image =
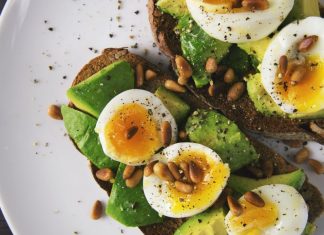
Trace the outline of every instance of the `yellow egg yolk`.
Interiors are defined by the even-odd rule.
[[[201,208],[205,206],[212,201],[216,200],[226,185],[230,172],[229,167],[220,162],[216,163],[213,159],[202,152],[192,151],[183,152],[173,160],[178,166],[182,162],[187,162],[194,161],[204,172],[204,180],[196,185],[194,190],[191,194],[187,194],[180,192],[174,188],[174,185],[170,184],[169,186],[170,194],[170,198],[172,206],[171,210],[175,213],[181,213],[181,212],[196,208]]]
[[[121,106],[108,122],[105,127],[105,137],[107,141],[108,148],[111,149],[121,162],[128,163],[140,163],[149,160],[154,153],[161,147],[161,140],[156,122],[154,121],[150,111],[138,104],[134,103],[130,104],[125,104]],[[137,129],[136,133],[129,133],[131,129]]]
[[[248,202],[244,199],[239,200],[239,201],[243,208],[243,213],[239,216],[235,216],[233,215],[230,219],[230,223],[233,230],[237,231],[239,235],[262,235],[264,230],[268,227],[274,225],[277,221],[279,213],[277,208],[275,204],[269,201],[264,200],[266,202],[264,207],[257,207]]]
[[[314,113],[319,111],[323,108],[324,92],[324,60],[317,56],[311,56],[307,58],[307,72],[305,76],[301,81],[294,85],[292,85],[289,76],[282,78],[277,77],[275,81],[276,86],[275,88],[275,92],[280,95],[284,102],[291,104],[295,107],[295,112],[304,113]]]

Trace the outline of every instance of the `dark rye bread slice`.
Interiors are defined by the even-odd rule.
[[[214,98],[208,95],[208,88],[196,89],[193,84],[189,84],[188,87],[196,96],[199,99],[214,109],[220,110],[227,117],[237,123],[240,127],[256,133],[259,133],[269,137],[288,140],[313,140],[318,142],[324,144],[324,137],[312,132],[309,127],[311,121],[314,121],[319,127],[324,128],[324,119],[308,120],[302,120],[292,119],[274,116],[267,117],[256,110],[254,104],[249,98],[248,94],[246,93],[238,100],[234,102],[227,101],[226,93],[217,93]],[[162,52],[166,54],[171,60],[172,64],[174,64],[174,59],[176,55],[182,55],[180,42],[178,37],[173,30],[177,22],[171,15],[163,13],[157,8],[155,4],[158,0],[148,0],[148,11],[152,32],[157,44]]]
[[[171,78],[171,76],[166,74],[162,74],[158,68],[137,55],[129,53],[128,50],[121,48],[117,49],[113,48],[109,48],[104,50],[101,55],[93,59],[81,69],[72,84],[72,87],[85,80],[106,66],[118,60],[124,60],[130,63],[134,69],[138,63],[142,63],[145,69],[150,69],[158,73],[158,77],[152,81],[145,81],[145,82],[142,88],[152,92],[154,92],[158,86],[162,85],[165,80]],[[324,206],[321,194],[318,189],[307,182],[306,181],[301,191],[310,209],[309,212],[309,221],[313,221],[320,215],[323,210]],[[260,143],[251,139],[255,148],[263,160],[270,159],[274,164],[274,169],[276,174],[280,174],[288,172],[295,168],[288,163],[279,155],[267,147]],[[145,235],[173,235],[175,231],[186,219],[182,219],[166,218],[164,223],[140,227],[140,228]],[[191,93],[187,92],[186,94],[178,94],[191,106],[192,110],[199,108],[209,108],[206,104],[196,99]],[[95,173],[98,169],[91,163],[91,169],[94,177],[97,182],[109,195],[111,190],[112,184],[99,180],[95,177]],[[69,103],[71,107],[75,106],[71,103]]]

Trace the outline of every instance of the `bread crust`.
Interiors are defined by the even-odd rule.
[[[305,141],[312,140],[324,144],[324,138],[310,130],[309,125],[311,121],[315,121],[319,127],[324,128],[324,119],[306,120],[284,118],[277,116],[265,116],[256,110],[254,105],[246,92],[239,100],[232,102],[227,101],[226,95],[220,93],[213,97],[209,97],[207,88],[197,89],[192,83],[188,87],[196,96],[199,99],[214,109],[218,110],[236,123],[242,128],[255,133],[263,134],[264,136],[287,140],[300,140]],[[160,50],[169,57],[173,65],[175,56],[182,54],[180,42],[178,37],[173,30],[177,22],[172,16],[161,12],[156,6],[155,4],[158,0],[148,0],[148,11],[149,19],[153,35]]]
[[[153,92],[161,85],[163,84],[166,79],[172,79],[171,75],[161,73],[161,71],[154,65],[139,56],[132,54],[125,48],[108,48],[103,51],[101,55],[93,59],[80,70],[72,84],[74,86],[90,77],[90,76],[112,63],[119,60],[124,60],[130,63],[134,70],[137,64],[141,63],[145,69],[151,69],[158,73],[158,77],[152,81],[148,82],[145,82],[142,88],[147,90]],[[176,230],[186,219],[165,218],[163,223],[139,227],[144,234],[145,235],[173,235]],[[308,205],[310,209],[309,214],[309,221],[312,221],[322,213],[324,206],[321,194],[316,188],[307,182],[303,185],[304,192],[308,199]],[[277,166],[277,173],[286,173],[289,168],[278,167],[281,165],[275,163],[282,161],[282,157],[264,145],[252,139],[251,140],[258,153],[264,158],[270,158]],[[184,94],[179,94],[190,106],[193,110],[199,108],[208,108],[208,105],[196,99],[189,91]],[[101,188],[106,191],[109,196],[113,184],[98,180],[95,176],[95,174],[98,169],[95,165],[90,164],[92,173],[94,178]],[[70,106],[75,108],[71,102]]]

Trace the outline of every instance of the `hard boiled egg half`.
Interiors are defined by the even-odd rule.
[[[243,206],[243,211],[241,215],[236,216],[230,212],[226,215],[225,220],[226,229],[229,235],[298,235],[302,234],[307,223],[308,215],[308,208],[302,196],[291,186],[280,184],[276,184],[272,185],[267,185],[254,189],[253,192],[257,193],[265,202],[265,207],[258,207],[245,200],[244,195],[239,199],[239,203]]]
[[[96,124],[95,130],[98,134],[104,153],[108,156],[117,161],[130,165],[142,165],[148,162],[155,153],[162,147],[161,132],[161,125],[163,121],[168,121],[171,126],[172,134],[171,143],[175,143],[177,136],[177,125],[172,115],[158,98],[148,91],[136,89],[132,89],[121,93],[113,98],[106,106],[101,113]]]
[[[180,192],[175,188],[174,183],[161,180],[160,178],[153,174],[143,179],[143,187],[145,196],[152,208],[162,215],[175,218],[180,218],[194,215],[203,211],[212,205],[217,199],[226,185],[228,179],[230,174],[230,170],[228,164],[223,163],[220,157],[211,149],[202,145],[194,143],[177,143],[166,148],[161,152],[154,156],[152,160],[158,160],[166,164],[167,162],[171,161],[178,165],[182,162],[188,163],[192,160],[204,173],[203,180],[195,185],[193,192],[188,194]]]
[[[231,0],[186,0],[188,8],[193,18],[202,29],[211,36],[222,41],[233,43],[239,43],[258,40],[263,38],[274,32],[287,16],[292,9],[294,4],[294,0],[268,0],[269,5],[268,5],[267,9],[261,10],[251,10],[243,7],[235,8],[235,1]]]
[[[299,114],[304,116],[309,114],[313,114],[324,109],[324,29],[324,19],[319,17],[309,17],[307,18],[290,24],[280,31],[278,35],[273,40],[267,49],[261,65],[262,82],[266,91],[285,113],[298,115]],[[289,59],[305,64],[306,73],[301,81],[295,84],[290,81],[293,76],[285,76],[278,73],[280,57],[285,55]],[[310,49],[306,52],[302,52],[298,51],[298,46],[301,41],[308,36],[316,36],[318,39]]]

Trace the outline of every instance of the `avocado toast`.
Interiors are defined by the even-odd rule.
[[[204,70],[204,64],[208,56],[216,56],[217,61],[233,68],[238,77],[243,77],[245,73],[250,73],[251,67],[262,60],[263,56],[259,56],[261,51],[263,54],[272,36],[256,42],[242,43],[237,45],[230,45],[224,42],[215,40],[206,34],[188,15],[188,10],[186,5],[186,1],[179,1],[171,7],[173,1],[167,0],[148,0],[148,6],[149,18],[153,34],[158,45],[161,51],[165,53],[171,60],[174,67],[176,69],[175,59],[177,55],[182,55],[193,64],[193,68],[197,70],[197,63],[200,70]],[[208,93],[209,85],[204,82],[204,86],[197,86],[197,82],[193,83],[188,83],[187,86],[195,95],[199,99],[214,109],[220,110],[225,116],[237,123],[240,127],[253,132],[280,139],[293,140],[313,140],[324,144],[324,136],[317,131],[313,131],[312,124],[320,129],[324,129],[324,122],[321,116],[310,118],[291,118],[280,115],[277,106],[273,110],[271,107],[276,106],[271,99],[262,88],[261,82],[253,83],[261,78],[253,75],[248,76],[243,80],[248,91],[243,93],[242,97],[234,102],[227,99],[227,93],[229,89],[229,85],[221,81],[224,75],[224,70],[221,75],[212,76],[216,91],[212,98]],[[313,1],[309,2],[296,0],[294,7],[283,24],[312,15],[319,15],[317,1]],[[210,47],[215,47],[216,52],[208,52],[214,50]],[[192,38],[199,38],[198,41]],[[234,65],[237,63],[243,65]]]
[[[114,183],[99,180],[96,176],[97,169],[109,167],[116,173],[118,164],[103,153],[97,136],[93,129],[96,121],[95,114],[91,116],[83,112],[78,111],[74,103],[69,103],[70,108],[66,106],[62,106],[62,113],[67,131],[79,151],[90,160],[93,174],[96,180],[105,191],[111,196],[107,211],[109,215],[128,226],[139,226],[144,234],[161,234],[165,235],[172,234],[180,227],[176,234],[186,234],[186,227],[195,226],[190,220],[196,220],[195,215],[182,227],[181,225],[187,219],[165,217],[161,219],[145,200],[141,183],[134,188],[127,188],[121,176],[125,167],[121,163]],[[306,181],[304,173],[288,163],[280,156],[265,146],[250,138],[251,146],[247,140],[243,140],[244,136],[234,124],[214,111],[209,110],[206,104],[197,100],[190,92],[178,95],[191,109],[191,115],[185,127],[183,120],[179,122],[179,128],[185,128],[191,140],[219,150],[225,147],[201,137],[207,131],[203,128],[217,129],[217,126],[210,126],[210,122],[214,124],[216,120],[223,123],[230,128],[229,132],[239,133],[239,142],[246,142],[241,148],[250,149],[252,157],[250,161],[244,163],[240,170],[235,172],[235,177],[230,178],[228,185],[240,193],[250,190],[251,185],[255,187],[265,184],[281,183],[297,187],[309,206],[309,214],[308,221],[313,222],[321,213],[323,209],[323,202],[320,192],[313,186]],[[123,72],[131,71],[129,64],[135,71],[138,64],[142,64],[145,70],[151,70],[158,74],[154,80],[145,81],[141,88],[153,92],[162,88],[164,82],[172,77],[164,75],[154,66],[143,59],[129,52],[125,49],[105,49],[101,56],[94,59],[84,66],[75,79],[72,86],[75,86],[110,65],[122,68]],[[198,219],[206,222],[211,221],[219,223],[219,218],[224,218],[224,212],[220,208],[207,212],[203,212]],[[110,82],[121,77],[112,75],[112,70],[108,70],[109,76],[103,76]],[[261,174],[253,176],[251,168],[258,169]],[[263,181],[252,179],[257,177],[262,178],[269,177]],[[125,81],[122,89],[129,89]],[[100,86],[102,80],[99,79],[97,85]],[[183,105],[177,109],[185,110]],[[212,132],[210,138],[216,138]],[[117,201],[119,195],[123,201]],[[196,127],[198,122],[202,129]],[[126,201],[128,205],[119,204]],[[224,160],[227,153],[223,152]],[[134,80],[129,80],[134,86]],[[77,95],[77,88],[73,93]],[[234,151],[239,149],[233,146]],[[132,78],[132,73],[127,74]],[[164,98],[168,100],[174,102],[169,98]],[[226,141],[227,135],[223,136]],[[240,189],[237,182],[240,182]],[[144,217],[138,219],[135,217]]]

